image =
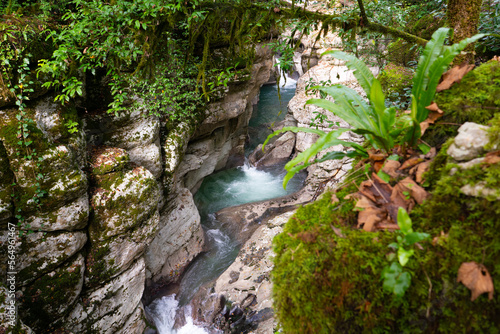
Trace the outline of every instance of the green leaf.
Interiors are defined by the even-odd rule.
[[[421,143],[418,145],[419,149],[424,153],[422,154],[426,154],[430,151],[431,147],[426,144],[422,143]]]
[[[346,61],[346,65],[349,69],[353,70],[354,75],[365,92],[367,96],[371,96],[371,92],[372,84],[374,77],[372,73],[365,63],[353,55],[341,51],[335,50],[331,50],[323,53],[322,56],[327,55],[331,55],[335,58],[340,59]]]
[[[411,245],[415,243],[419,242],[426,239],[430,237],[430,235],[426,233],[418,232],[412,232],[405,235],[405,240],[406,244]]]
[[[407,212],[404,208],[400,207],[399,206],[397,217],[397,223],[400,227],[400,231],[405,235],[406,235],[413,232],[412,227],[412,222]]]
[[[393,262],[390,267],[385,267],[382,272],[382,278],[384,279],[383,286],[384,290],[393,293],[399,297],[403,296],[410,285],[411,281],[411,276],[408,272],[404,271],[400,264],[396,262]]]
[[[404,267],[407,263],[411,257],[414,254],[414,250],[413,249],[407,250],[402,247],[401,246],[398,250],[398,259],[400,264]]]
[[[390,175],[389,175],[380,169],[378,173],[377,172],[377,176],[379,176],[384,182],[389,183],[390,181]]]

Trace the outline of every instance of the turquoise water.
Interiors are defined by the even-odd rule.
[[[154,318],[160,334],[180,333],[206,333],[204,330],[193,325],[192,320],[188,318],[186,326],[178,330],[173,329],[175,311],[179,306],[186,305],[193,297],[202,285],[219,277],[234,261],[239,251],[241,245],[229,234],[215,218],[215,212],[227,207],[280,197],[298,191],[302,187],[305,175],[294,177],[289,183],[286,190],[282,187],[282,182],[285,172],[282,165],[258,169],[247,164],[240,167],[222,171],[211,175],[205,178],[194,199],[200,213],[202,225],[205,231],[207,245],[209,250],[197,257],[183,274],[178,295],[165,296],[157,299],[148,307],[148,311]],[[288,79],[287,86],[280,88],[281,102],[278,98],[278,90],[276,85],[265,86],[261,88],[260,100],[253,113],[249,126],[250,143],[247,148],[248,152],[264,141],[267,136],[272,131],[268,128],[274,123],[285,119],[287,102],[293,97],[295,90],[295,80]]]

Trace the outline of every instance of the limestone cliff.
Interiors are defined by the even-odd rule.
[[[141,109],[131,110],[118,117],[101,112],[87,113],[78,110],[74,101],[63,106],[54,102],[54,94],[47,92],[29,102],[26,118],[19,118],[17,109],[3,103],[0,111],[0,255],[7,255],[8,228],[16,225],[16,299],[22,321],[36,332],[64,329],[76,333],[88,332],[109,333],[142,333],[147,326],[141,299],[146,288],[174,282],[193,258],[203,249],[204,235],[193,197],[204,177],[215,171],[240,163],[252,106],[257,101],[260,86],[269,79],[272,63],[269,50],[258,47],[256,61],[248,78],[230,85],[223,98],[210,104],[204,121],[200,124],[181,124],[169,132],[161,119]],[[34,138],[28,149],[19,143],[18,127],[25,127],[30,130],[30,138]],[[6,261],[1,261],[0,272],[2,279],[12,268],[6,268]],[[77,132],[70,132],[65,124],[70,120],[77,123]],[[26,231],[21,237],[18,232],[22,229]]]

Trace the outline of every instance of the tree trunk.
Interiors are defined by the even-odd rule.
[[[481,10],[482,0],[448,0],[447,17],[449,27],[453,29],[452,43],[456,43],[466,38],[474,36],[477,32],[480,10]],[[470,44],[465,50],[465,52],[459,55],[454,59],[454,64],[460,64],[464,62],[470,63],[474,63],[474,44]]]

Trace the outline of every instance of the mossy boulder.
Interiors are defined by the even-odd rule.
[[[130,160],[128,153],[123,149],[111,147],[99,147],[93,152],[90,163],[92,168],[91,173],[95,175],[103,175],[111,172],[123,170]]]
[[[90,222],[89,232],[92,240],[105,240],[128,231],[139,225],[151,217],[158,210],[159,192],[159,187],[153,175],[145,167],[136,167],[134,168],[103,175],[96,177],[96,186],[93,190],[93,194],[90,200],[92,208],[94,213]]]
[[[50,330],[54,331],[57,327],[54,322],[66,314],[76,301],[82,289],[85,267],[84,257],[80,254],[78,254],[66,263],[55,270],[42,276],[30,284],[24,289],[20,298],[20,314],[24,322],[28,324],[32,328],[39,331],[47,332]]]
[[[439,153],[426,176],[432,194],[431,198],[413,209],[410,215],[415,231],[429,233],[431,237],[414,249],[415,254],[405,267],[411,275],[411,284],[403,298],[398,298],[382,288],[381,270],[390,263],[387,257],[392,251],[388,244],[396,241],[396,234],[389,232],[370,233],[355,229],[352,200],[346,199],[345,194],[357,190],[352,185],[337,192],[338,202],[332,203],[330,194],[326,194],[318,201],[299,209],[286,225],[283,232],[274,239],[275,267],[272,275],[276,313],[285,333],[431,333],[482,332],[495,333],[500,331],[500,297],[495,293],[490,301],[488,294],[483,294],[471,302],[471,291],[456,280],[461,263],[474,262],[484,265],[491,275],[495,287],[500,286],[500,268],[497,261],[500,256],[500,240],[497,235],[500,224],[500,202],[496,196],[470,196],[462,191],[464,185],[483,182],[487,188],[500,189],[500,164],[494,160],[479,162],[474,157],[475,164],[464,166],[447,155],[451,140]]]
[[[387,99],[399,106],[402,104],[406,104],[410,102],[410,96],[409,92],[412,86],[413,71],[408,68],[397,65],[393,63],[389,63],[379,75],[377,78],[380,82],[384,93]]]
[[[138,309],[142,308],[141,299],[144,290],[145,276],[145,265],[144,260],[140,258],[126,271],[114,279],[95,290],[86,290],[81,296],[76,305],[63,320],[63,327],[68,330],[74,333],[119,333],[125,324],[127,324],[130,317],[136,313]],[[144,321],[143,317],[140,321]]]
[[[459,83],[456,83],[449,89],[436,94],[435,101],[444,114],[436,123],[427,129],[423,139],[432,146],[440,146],[449,138],[455,136],[460,125],[466,122],[472,122],[480,124],[486,124],[496,114],[500,111],[500,61],[489,61],[465,75]]]
[[[16,326],[11,326],[10,323],[12,320],[16,319],[16,311],[15,306],[16,302],[10,295],[10,291],[0,281],[0,332],[7,334],[32,334],[33,332],[30,328],[25,325],[22,320],[18,321]]]
[[[34,102],[32,107],[26,108],[26,115],[19,120],[19,112],[15,109],[5,109],[0,111],[0,138],[5,148],[10,170],[15,175],[16,183],[14,190],[14,202],[22,217],[26,219],[42,216],[49,216],[50,213],[69,205],[87,193],[87,177],[81,169],[81,153],[85,145],[82,141],[81,133],[69,133],[65,121],[76,118],[76,111],[72,108],[52,109],[39,106],[46,102],[42,101]],[[76,221],[69,220],[66,226],[50,227],[50,224],[57,221],[57,217],[53,215],[43,221],[44,225],[38,224],[35,228],[49,231],[57,229],[63,229],[70,230],[80,226],[87,218],[78,216]],[[24,133],[29,133],[24,142],[18,132],[20,127],[26,128]],[[23,225],[22,229],[31,230],[33,226]]]
[[[33,281],[39,277],[54,270],[83,248],[87,240],[87,236],[85,232],[56,232],[50,233],[36,232],[20,238],[17,244],[18,254],[22,254],[22,256],[18,256],[16,261],[17,279],[19,286],[25,285]]]

